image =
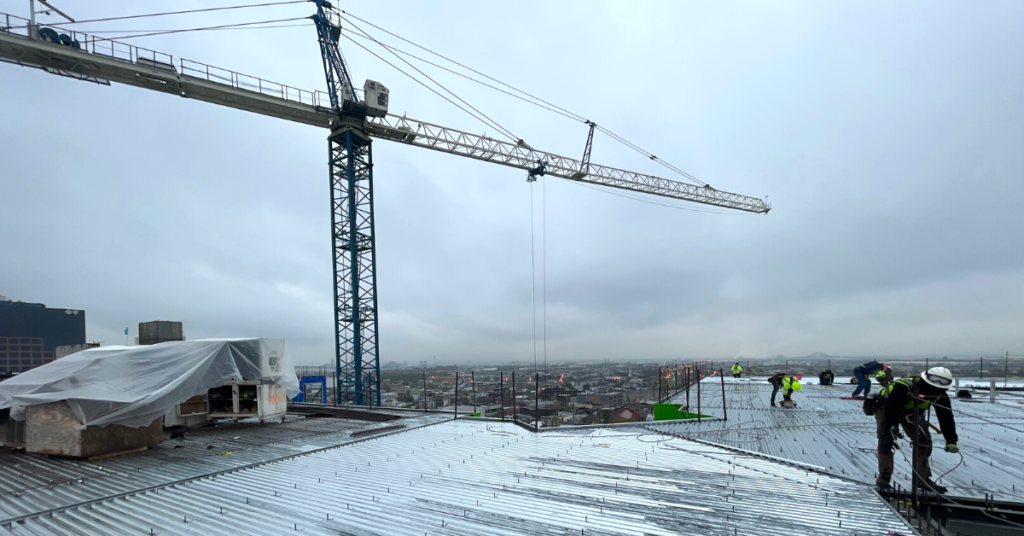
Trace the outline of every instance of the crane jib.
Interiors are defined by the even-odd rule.
[[[25,37],[10,31],[0,31],[0,59],[16,61],[23,65],[59,70],[81,77],[91,77],[182,96],[323,128],[331,128],[336,116],[331,111],[337,108],[327,93],[299,89],[199,63],[129,46],[121,52],[107,40],[80,39],[81,48],[76,49]],[[365,131],[371,136],[525,170],[536,169],[538,160],[546,161],[545,174],[586,183],[755,213],[767,213],[772,207],[762,199],[591,163],[557,155],[393,114],[382,117],[366,118]]]

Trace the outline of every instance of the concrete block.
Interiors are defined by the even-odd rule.
[[[147,427],[133,428],[115,424],[104,426],[82,426],[66,401],[60,401],[26,407],[26,451],[30,452],[72,457],[87,458],[134,450],[161,443],[163,439],[161,419],[156,419]]]

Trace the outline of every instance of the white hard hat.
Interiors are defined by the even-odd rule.
[[[949,388],[953,381],[953,376],[950,370],[944,367],[934,367],[921,374],[923,380],[930,385],[945,390]]]

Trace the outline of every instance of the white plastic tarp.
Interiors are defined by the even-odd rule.
[[[118,424],[133,427],[147,426],[182,401],[233,381],[260,380],[281,385],[290,399],[299,394],[299,385],[284,339],[215,339],[169,342],[148,346],[111,346],[84,350],[28,371],[0,383],[0,408],[34,405],[65,400],[84,426]]]

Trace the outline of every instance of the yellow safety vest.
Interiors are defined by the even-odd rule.
[[[802,387],[798,380],[792,377],[787,376],[782,379],[782,388],[785,390],[790,390],[801,391]]]
[[[913,410],[913,387],[911,379],[899,379],[888,386],[882,389],[879,396],[885,398],[887,398],[896,383],[900,383],[906,386],[911,394],[910,398],[906,403],[903,410]],[[923,399],[919,402],[918,406],[921,411],[927,410],[930,406],[931,402]]]
[[[731,368],[732,372],[732,373],[737,374],[741,373],[742,369],[743,368],[739,365],[735,365]]]

